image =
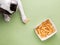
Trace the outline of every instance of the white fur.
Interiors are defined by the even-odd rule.
[[[0,0],[0,7],[1,7],[6,10],[7,10],[11,13],[12,13],[14,12],[10,10],[10,3],[18,4],[18,7],[21,13],[22,20],[25,24],[27,20],[28,21],[26,16],[25,15],[23,8],[21,1],[22,0]],[[9,20],[11,19],[9,18],[7,17],[6,20],[10,19]]]
[[[28,21],[27,17],[25,15],[23,8],[21,1],[22,0],[17,0],[18,4],[18,7],[21,13],[22,21],[25,23],[29,22]]]
[[[11,18],[6,14],[4,14],[4,20],[7,22],[9,22]]]

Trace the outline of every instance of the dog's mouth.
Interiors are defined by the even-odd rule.
[[[6,14],[11,15],[11,13],[4,9],[0,7],[0,13],[2,13]]]

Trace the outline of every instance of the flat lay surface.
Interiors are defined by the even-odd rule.
[[[9,23],[6,23],[3,18],[1,14],[0,15],[0,45],[60,45],[60,19],[59,21],[60,17],[60,0],[21,0],[22,2],[23,7],[26,15],[30,21],[26,24],[22,23],[21,16],[19,15],[21,15],[18,10],[17,8],[17,10],[11,17],[11,19]],[[41,41],[35,33],[34,30],[35,26],[46,19],[49,18],[53,21],[53,22],[55,25],[57,29],[57,33],[53,36],[45,41]]]

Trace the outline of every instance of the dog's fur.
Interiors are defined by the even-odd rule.
[[[13,12],[14,13],[16,11],[17,7],[18,7],[21,13],[22,20],[25,24],[27,20],[27,19],[23,10],[23,8],[20,0],[0,0],[0,13],[4,15],[3,16],[6,22],[10,21],[10,14],[11,16]]]

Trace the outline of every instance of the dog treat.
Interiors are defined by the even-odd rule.
[[[55,34],[56,32],[56,30],[54,26],[50,20],[48,18],[47,20],[43,22],[35,28],[35,31],[38,36],[39,34],[39,36],[42,40],[48,39],[46,38],[50,38],[47,36],[52,36],[54,32]],[[46,39],[44,39],[44,38],[45,38]]]

